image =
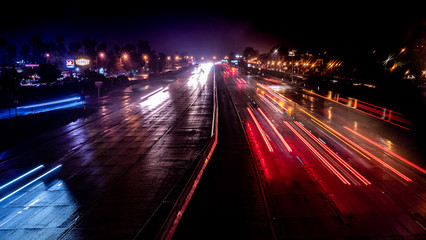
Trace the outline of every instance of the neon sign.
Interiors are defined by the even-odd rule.
[[[90,60],[89,59],[79,58],[81,59],[76,59],[75,62],[76,65],[81,66],[86,66],[90,64]]]
[[[66,59],[66,68],[72,69],[75,68],[75,60],[73,59]]]

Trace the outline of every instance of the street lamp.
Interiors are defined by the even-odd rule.
[[[293,51],[289,51],[289,56],[293,57],[292,58],[292,64],[291,77],[291,81],[293,84],[294,80],[294,58],[296,50],[291,50]]]
[[[46,63],[49,64],[50,53],[49,55],[49,53],[45,53]]]
[[[96,69],[98,69],[98,63],[99,61],[98,57],[99,55],[99,59],[100,57],[101,61],[103,61],[105,57],[105,53],[104,52],[100,52],[98,55],[98,56],[96,56]]]

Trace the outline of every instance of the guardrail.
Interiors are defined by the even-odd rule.
[[[378,119],[385,121],[394,125],[402,128],[408,130],[412,127],[412,123],[402,114],[395,111],[391,110],[368,103],[355,98],[350,97],[346,98],[341,97],[340,94],[329,91],[328,95],[324,96],[314,92],[313,90],[309,90],[303,89],[304,92],[329,100],[336,102],[350,108],[361,112]]]

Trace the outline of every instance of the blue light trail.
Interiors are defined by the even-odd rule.
[[[39,165],[39,166],[18,177],[11,181],[1,186],[0,185],[0,190],[18,181],[23,178],[40,169],[44,167],[44,165]]]
[[[59,100],[42,103],[36,104],[28,105],[17,107],[17,109],[22,109],[35,108],[39,107],[55,105],[61,103],[66,103],[74,101],[81,100],[81,97],[71,97],[73,98],[68,98]]]
[[[80,106],[85,104],[80,95],[75,97],[70,97],[62,99],[46,102],[40,103],[21,106],[15,108],[5,109],[0,109],[0,119],[4,119],[27,115],[57,110],[62,109],[70,108]]]
[[[19,192],[32,184],[37,181],[54,171],[62,167],[62,164],[60,164],[46,172],[38,177],[34,179],[28,183],[21,187],[11,193],[0,199],[0,202],[2,202],[8,198]]]

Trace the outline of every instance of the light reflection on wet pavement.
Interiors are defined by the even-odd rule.
[[[1,186],[36,166],[43,163],[46,167],[20,179],[1,190],[0,197],[4,197],[34,179],[41,178],[0,203],[0,239],[50,239],[63,238],[67,239],[120,238],[133,238],[142,227],[173,186],[187,170],[210,138],[212,114],[212,76],[208,77],[209,69],[200,70],[181,73],[175,81],[167,80],[150,83],[149,87],[135,86],[114,93],[101,99],[101,106],[97,112],[44,135],[37,140],[37,137],[13,149],[7,159],[2,159],[0,174],[2,178]],[[49,169],[62,166],[44,175]],[[147,97],[147,95],[161,88],[161,90]]]

